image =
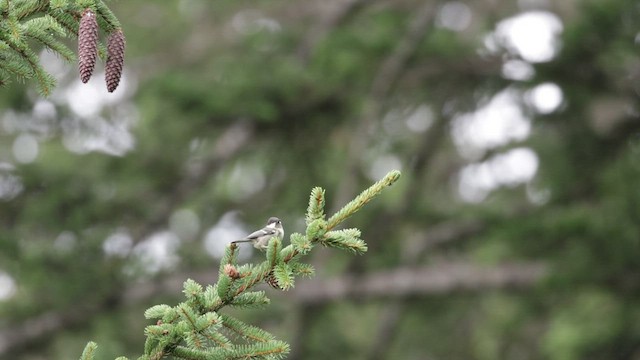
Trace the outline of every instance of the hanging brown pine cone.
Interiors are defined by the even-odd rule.
[[[265,278],[265,282],[271,286],[272,288],[280,290],[283,290],[278,283],[272,270]]]
[[[113,92],[117,87],[120,81],[122,74],[124,62],[125,48],[125,36],[120,28],[109,35],[107,47],[107,59],[105,69],[105,77],[108,91]]]
[[[84,83],[88,82],[93,72],[97,57],[98,31],[98,25],[95,13],[90,9],[86,9],[83,13],[80,21],[78,33],[78,49],[79,71],[81,81]]]

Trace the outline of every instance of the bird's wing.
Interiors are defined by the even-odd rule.
[[[273,235],[277,232],[276,231],[275,229],[268,228],[264,228],[262,229],[254,232],[246,236],[245,239],[249,240],[253,239],[257,239],[257,238],[269,235]]]

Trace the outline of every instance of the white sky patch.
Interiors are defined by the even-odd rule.
[[[256,162],[247,164],[241,163],[236,163],[233,168],[229,177],[226,183],[227,187],[227,192],[232,199],[237,200],[241,200],[246,199],[261,190],[266,186],[266,177],[263,171]]]
[[[197,235],[200,228],[200,220],[196,213],[192,210],[188,209],[179,209],[172,214],[169,220],[169,227],[172,232],[178,235],[181,239],[186,240],[191,240]]]
[[[563,93],[560,87],[556,83],[547,82],[536,86],[526,94],[526,98],[536,110],[538,112],[542,114],[548,114],[557,110],[563,102]]]
[[[102,83],[89,82],[85,84],[80,83],[71,85],[66,94],[67,100],[72,111],[79,116],[84,117],[96,117],[100,112],[104,104],[104,99],[101,94],[102,93],[101,88]]]
[[[10,200],[21,193],[23,191],[24,187],[19,177],[13,174],[13,172],[15,169],[14,165],[3,161],[0,165],[0,200]]]
[[[27,133],[39,139],[49,137],[57,126],[57,121],[55,118],[55,109],[53,109],[54,115],[45,113],[51,110],[45,101],[39,101],[35,104],[32,113],[24,112],[19,112],[9,109],[5,110],[3,114],[0,112],[0,122],[2,130],[7,134],[15,134],[16,136],[23,133]]]
[[[530,133],[531,124],[529,119],[525,117],[518,102],[520,96],[513,90],[507,89],[497,94],[484,106],[472,113],[464,114],[454,118],[452,125],[452,133],[453,139],[461,155],[471,159],[479,158],[485,150],[501,146],[511,142],[525,140]]]
[[[11,276],[4,271],[0,270],[0,301],[5,301],[9,299],[15,295],[17,288],[15,281]]]
[[[397,156],[388,154],[377,157],[372,163],[369,170],[369,175],[370,179],[376,181],[384,177],[389,171],[394,170],[401,170],[402,164],[400,160]]]
[[[135,83],[126,68],[123,74],[117,90],[112,93],[108,92],[104,83],[105,73],[96,69],[88,83],[82,83],[77,75],[77,70],[51,51],[43,50],[40,55],[43,67],[57,79],[60,80],[68,77],[70,72],[74,71],[72,83],[62,83],[55,88],[50,98],[45,102],[53,101],[54,103],[68,105],[75,114],[81,117],[93,117],[98,115],[106,106],[120,104],[134,93]],[[50,108],[45,110],[49,116],[54,109]]]
[[[502,76],[507,79],[518,81],[523,81],[530,80],[535,75],[535,71],[532,65],[524,61],[518,60],[509,60],[504,62],[502,66]]]
[[[543,205],[548,202],[551,197],[551,191],[548,189],[540,189],[536,187],[532,182],[528,182],[526,186],[526,190],[527,196],[530,202],[536,205]]]
[[[169,231],[164,231],[152,235],[137,245],[133,249],[133,254],[137,259],[142,268],[146,273],[153,274],[165,270],[173,269],[178,263],[180,258],[177,253],[180,243],[180,239],[173,233]]]
[[[400,107],[391,109],[386,113],[382,121],[383,129],[390,138],[404,137],[411,135],[410,133],[424,133],[430,128],[434,121],[434,114],[431,108],[426,104],[416,104],[416,105]]]
[[[216,224],[207,231],[204,240],[204,248],[210,256],[217,259],[221,258],[224,254],[226,246],[232,241],[241,239],[250,233],[237,218],[237,212],[226,212]],[[240,252],[241,258],[248,258],[254,248],[250,245],[245,245],[249,250]]]
[[[464,201],[477,203],[482,201],[494,190],[502,186],[516,186],[524,183],[528,183],[535,175],[537,171],[539,163],[538,157],[532,149],[522,147],[513,149],[505,153],[497,155],[484,162],[475,164],[471,164],[463,168],[460,173],[458,188],[459,194]]]
[[[534,151],[528,148],[521,147],[512,149],[505,153],[497,155],[489,161],[493,175],[499,185],[514,186],[524,183],[532,179],[538,168],[538,158]]]
[[[464,201],[478,203],[484,200],[491,190],[497,183],[492,174],[490,168],[487,164],[481,163],[479,164],[472,164],[465,167],[460,171],[458,186],[458,190],[461,197]]]
[[[72,66],[59,56],[53,52],[44,48],[40,53],[40,60],[42,65],[46,72],[50,73],[55,79],[60,79],[66,75],[71,71],[76,70],[76,68]]]
[[[413,132],[422,133],[426,131],[432,124],[434,120],[434,116],[433,112],[430,107],[425,105],[421,105],[405,119],[407,128]]]
[[[464,30],[471,24],[472,12],[468,6],[462,2],[458,1],[450,1],[441,6],[438,12],[436,20],[436,25],[440,27],[459,32]]]
[[[104,72],[94,72],[90,81],[86,84],[82,83],[79,79],[66,88],[62,93],[54,96],[58,102],[62,102],[67,103],[73,112],[80,117],[89,118],[98,116],[105,106],[116,104],[121,102],[130,95],[129,92],[130,88],[128,73],[125,71],[122,76],[120,83],[116,91],[109,93],[103,80],[105,76]]]
[[[39,144],[35,137],[29,134],[24,133],[15,138],[12,148],[13,154],[17,162],[25,164],[35,161],[38,155],[39,151]]]
[[[55,106],[52,102],[45,100],[39,99],[35,104],[33,108],[33,117],[43,119],[52,120],[56,118],[57,112]]]
[[[119,229],[107,237],[103,243],[103,251],[107,256],[124,257],[128,256],[130,252],[133,245],[133,240],[129,232],[124,229]]]
[[[135,144],[135,139],[130,129],[134,119],[123,116],[109,120],[99,117],[88,119],[78,118],[80,117],[62,119],[63,139],[63,143],[68,150],[76,153],[83,154],[94,151],[98,151],[104,153],[115,156],[121,156],[134,148]]]
[[[281,30],[281,26],[279,22],[274,19],[266,17],[258,10],[243,10],[234,15],[231,21],[231,25],[232,29],[241,34],[246,34],[263,31],[276,32]]]
[[[71,251],[76,246],[77,242],[77,236],[73,232],[69,231],[64,231],[58,235],[54,241],[53,245],[56,250],[62,253],[67,253]]]
[[[63,136],[63,143],[69,151],[82,154],[95,151],[115,156],[121,156],[134,148],[135,140],[130,130],[138,118],[137,109],[133,103],[129,101],[135,90],[137,84],[134,75],[125,69],[117,90],[112,93],[108,93],[104,80],[105,75],[104,70],[96,70],[87,84],[83,84],[77,75],[77,71],[62,60],[46,51],[42,51],[41,56],[43,66],[59,80],[59,84],[48,99],[35,101],[31,118],[21,123],[38,125],[38,129],[29,129],[30,133],[45,135],[62,128]],[[57,120],[56,105],[67,107],[71,110],[71,114]],[[4,123],[6,129],[6,119]]]
[[[484,42],[490,50],[495,50],[499,46],[505,47],[510,51],[521,56],[525,61],[532,62],[546,62],[552,60],[559,50],[559,36],[563,29],[563,24],[559,17],[550,12],[542,11],[530,11],[512,17],[499,22],[494,33],[490,34]]]

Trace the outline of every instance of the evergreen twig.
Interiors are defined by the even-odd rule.
[[[378,195],[384,188],[390,186],[398,180],[400,176],[400,171],[391,171],[382,179],[364,191],[353,200],[333,215],[327,222],[327,231],[332,229],[352,215],[368,202]]]
[[[271,239],[265,255],[265,260],[257,265],[250,264],[237,266],[237,245],[228,244],[221,260],[218,282],[205,288],[189,278],[184,283],[185,301],[173,307],[164,304],[152,306],[144,312],[145,317],[158,320],[155,324],[147,326],[144,353],[138,360],[158,360],[170,355],[183,359],[283,359],[290,350],[288,344],[278,340],[267,331],[245,323],[234,317],[219,312],[226,306],[246,308],[266,306],[270,302],[264,291],[248,291],[263,280],[279,290],[286,290],[294,286],[295,275],[309,276],[314,273],[313,266],[300,262],[302,256],[310,251],[315,243],[359,253],[367,251],[366,243],[360,238],[361,232],[357,229],[331,230],[356,212],[388,186],[398,180],[401,172],[393,171],[356,197],[326,222],[324,212],[324,190],[318,187],[312,190],[306,215],[307,225],[305,235],[294,233],[290,236],[291,244],[283,248],[280,238]],[[91,341],[85,349],[81,360],[92,360],[96,345]],[[242,342],[230,341],[229,334],[242,338]]]
[[[95,342],[89,342],[85,347],[85,348],[80,358],[80,360],[88,360],[93,359],[96,350],[98,346]]]
[[[89,81],[97,56],[104,58],[107,53],[105,45],[98,42],[99,28],[109,35],[112,43],[111,60],[108,65],[107,86],[109,91],[115,90],[121,77],[124,58],[124,38],[119,21],[102,0],[0,0],[0,87],[7,86],[12,78],[22,80],[35,79],[39,93],[45,96],[50,94],[56,83],[52,75],[45,71],[35,50],[29,46],[33,40],[70,62],[74,61],[76,56],[63,42],[64,37],[78,37],[79,74],[83,82]]]

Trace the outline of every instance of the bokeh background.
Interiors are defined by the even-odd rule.
[[[185,278],[213,284],[223,245],[263,225],[269,216],[282,217],[287,233],[304,230],[304,212],[312,186],[325,187],[331,213],[392,168],[404,172],[400,181],[347,222],[361,229],[370,251],[362,257],[318,248],[309,258],[318,275],[297,281],[295,290],[284,293],[265,287],[273,302],[267,309],[236,312],[240,318],[267,329],[292,345],[291,359],[640,359],[640,27],[640,2],[628,0],[488,0],[466,1],[405,0],[231,1],[184,0],[108,2],[122,23],[128,42],[124,80],[116,93],[107,94],[99,68],[87,85],[80,84],[75,64],[66,64],[45,50],[41,61],[60,83],[50,98],[38,97],[33,83],[14,83],[0,92],[0,359],[75,359],[89,339],[99,343],[98,359],[140,355],[143,349],[144,309],[158,303],[177,304]],[[260,256],[246,246],[242,262]]]

